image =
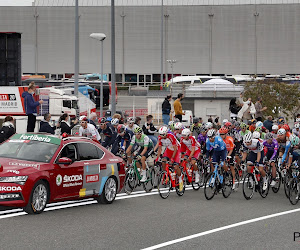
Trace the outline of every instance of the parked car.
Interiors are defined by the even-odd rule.
[[[73,200],[91,197],[95,198],[100,203],[104,203],[109,204],[113,202],[118,192],[120,192],[123,186],[125,175],[125,170],[121,158],[115,156],[99,144],[99,143],[84,137],[69,137],[61,139],[52,135],[33,133],[27,133],[25,134],[15,134],[8,140],[0,145],[0,206],[5,206],[22,207],[28,214],[40,214],[45,208],[47,203],[68,200]]]

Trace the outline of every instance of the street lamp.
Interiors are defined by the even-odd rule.
[[[90,37],[97,40],[101,42],[101,77],[100,94],[100,117],[104,116],[103,115],[103,55],[103,41],[105,40],[106,36],[104,33],[93,33],[89,35],[91,36]]]
[[[170,62],[171,67],[172,79],[171,83],[173,86],[173,67],[174,63],[178,62],[175,60],[166,60],[169,64]]]

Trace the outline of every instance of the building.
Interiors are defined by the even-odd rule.
[[[171,70],[166,59],[174,59],[178,61],[173,65],[174,75],[181,75],[210,74],[215,75],[246,74],[300,74],[300,48],[298,44],[300,37],[300,5],[298,0],[165,0],[164,13],[164,73],[167,78],[171,78]],[[22,32],[22,73],[44,74],[50,78],[70,77],[74,72],[74,6],[68,4],[75,2],[66,0],[50,1],[36,0],[34,6],[22,7],[0,7],[0,32]],[[161,0],[116,0],[116,82],[160,82],[161,42]],[[90,33],[101,32],[106,34],[107,38],[104,42],[104,73],[110,73],[111,66],[110,55],[110,26],[111,22],[110,7],[110,1],[106,0],[90,1],[91,0],[80,1],[80,73],[93,73],[100,72],[100,59],[101,53],[100,44],[89,37]]]

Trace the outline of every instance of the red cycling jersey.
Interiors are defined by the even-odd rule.
[[[226,138],[222,140],[225,142],[226,146],[226,148],[228,152],[234,149],[235,146],[233,138],[230,136],[226,136]]]

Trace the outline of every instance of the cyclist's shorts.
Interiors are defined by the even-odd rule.
[[[273,155],[274,151],[275,150],[268,150],[266,156],[267,160],[269,161]],[[276,156],[272,159],[275,160],[277,159],[277,155],[274,155]]]
[[[236,155],[238,156],[240,151],[241,146],[241,142],[240,141],[236,141],[238,142],[235,142],[235,145],[233,155],[232,153],[233,156]]]
[[[137,154],[141,154],[144,149],[144,147],[141,147],[137,145],[134,145],[132,148],[131,152],[134,153],[132,152],[137,152]],[[148,147],[147,151],[144,155],[147,159],[153,152],[153,147]]]
[[[257,158],[257,153],[255,153],[252,151],[251,150],[247,157],[247,163],[250,164],[254,164],[256,162]],[[261,151],[261,157],[259,162],[259,166],[263,166],[263,161],[264,153],[265,152]]]
[[[167,148],[164,153],[163,156],[164,157],[168,157],[166,158],[172,159],[172,158],[174,151],[171,150]],[[175,160],[173,161],[179,164],[180,163],[181,155],[180,148],[178,148],[177,152],[173,160]]]
[[[278,151],[278,153],[280,153],[284,154],[285,150],[285,147],[280,145]]]
[[[201,152],[201,149],[197,149],[199,150],[195,151],[193,156],[192,159],[194,159],[198,160],[200,156]],[[187,150],[185,155],[188,157],[190,156],[191,152],[192,151]]]
[[[213,158],[213,162],[216,163],[222,162],[226,160],[227,153],[227,149],[220,151],[218,151],[214,150]]]
[[[230,165],[233,165],[234,163],[234,155],[235,155],[233,150],[233,154],[232,152],[231,157],[229,161]]]

